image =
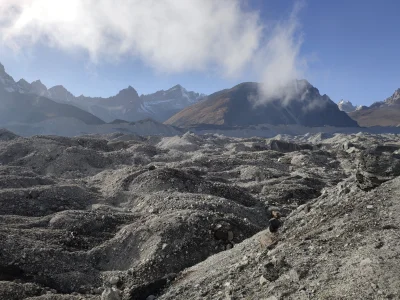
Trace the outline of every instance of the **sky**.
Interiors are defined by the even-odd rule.
[[[179,84],[189,90],[209,94],[245,81],[255,81],[264,83],[266,93],[276,97],[288,80],[304,78],[337,103],[341,99],[349,100],[357,105],[367,105],[386,99],[400,86],[400,27],[398,23],[399,0],[343,0],[331,1],[309,0],[133,0],[0,0],[0,61],[15,80],[23,78],[30,82],[39,78],[47,87],[62,84],[75,95],[98,96],[109,97],[131,84],[140,94],[147,94]]]

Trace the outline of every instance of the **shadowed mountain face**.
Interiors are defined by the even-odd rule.
[[[206,95],[198,93],[192,91],[188,91],[180,85],[177,85],[167,90],[161,90],[156,92],[152,94],[145,95],[141,95],[140,97],[142,101],[142,109],[150,114],[150,116],[156,116],[156,119],[163,122],[178,112],[187,107],[202,100]]]
[[[104,124],[104,121],[89,113],[72,105],[58,103],[47,98],[31,94],[23,94],[16,92],[9,92],[5,90],[0,85],[0,119],[1,124],[14,123],[35,123],[58,117],[68,117],[77,119],[89,125],[95,125]]]
[[[364,107],[363,109],[352,112],[348,115],[355,120],[362,126],[368,127],[375,126],[400,126],[400,89],[397,89],[393,95],[384,101],[374,103],[369,107]]]
[[[186,108],[169,119],[165,123],[183,127],[195,126],[202,124],[225,125],[231,126],[240,125],[271,124],[275,125],[284,124],[297,124],[307,126],[325,126],[325,125],[342,127],[347,126],[351,127],[358,126],[356,122],[349,117],[345,112],[340,111],[335,103],[326,95],[321,96],[318,90],[310,84],[304,81],[296,81],[294,84],[301,87],[300,92],[290,101],[285,102],[281,99],[277,99],[262,103],[263,98],[259,93],[259,84],[250,82],[240,84],[230,89],[220,91],[209,96],[203,101]]]
[[[108,98],[80,96],[72,99],[71,103],[84,109],[108,122],[118,119],[129,120],[127,121],[142,119],[147,117],[147,115],[141,114],[135,108],[140,107],[141,103],[138,93],[133,87],[129,86],[128,88],[122,90],[116,95]],[[62,99],[55,99],[55,101],[59,101]]]

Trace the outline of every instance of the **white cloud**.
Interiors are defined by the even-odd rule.
[[[257,12],[245,12],[240,5],[239,1],[233,0],[118,0],[0,0],[0,19],[6,20],[0,23],[0,36],[3,42],[10,47],[19,50],[37,43],[43,43],[68,51],[73,51],[79,49],[87,51],[92,61],[96,62],[102,59],[117,59],[126,55],[138,57],[159,71],[178,72],[190,70],[204,70],[215,65],[229,75],[239,72],[252,58],[259,46],[259,42],[262,31]]]
[[[17,51],[23,51],[39,43],[66,51],[84,51],[88,53],[91,63],[122,59],[128,56],[140,59],[157,71],[168,72],[202,71],[207,72],[218,70],[221,75],[228,76],[240,75],[245,68],[257,73],[263,83],[263,91],[265,100],[281,95],[290,81],[302,75],[301,68],[302,61],[299,55],[302,40],[299,36],[299,26],[296,17],[299,8],[297,4],[292,14],[287,20],[267,30],[257,12],[244,9],[241,0],[0,0],[0,43]]]
[[[298,13],[302,8],[305,2],[297,2],[294,7],[290,17],[286,20],[277,24],[272,30],[266,43],[260,51],[256,60],[262,84],[261,87],[261,94],[263,97],[259,100],[259,104],[277,99],[281,99],[286,104],[295,97],[301,99],[305,86],[304,82],[296,82],[295,79],[303,79],[306,66],[306,59],[300,56],[300,50],[303,40],[300,25],[297,18]]]

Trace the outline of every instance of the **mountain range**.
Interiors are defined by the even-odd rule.
[[[141,95],[131,86],[118,92],[115,96],[105,98],[99,97],[75,96],[62,85],[47,88],[39,79],[30,83],[23,79],[16,82],[5,70],[4,66],[0,64],[0,124],[20,123],[31,124],[57,118],[71,118],[88,125],[128,123],[146,119],[150,119],[170,125],[186,128],[206,125],[219,126],[246,126],[260,124],[285,125],[299,125],[311,127],[328,126],[342,127],[371,126],[400,126],[400,89],[384,101],[377,102],[369,107],[361,106],[356,107],[349,101],[341,100],[337,105],[326,95],[321,95],[317,89],[305,80],[297,80],[288,85],[285,91],[296,91],[288,100],[287,95],[267,100],[260,91],[260,84],[253,82],[242,83],[232,88],[219,91],[208,96],[187,90],[179,84],[167,90],[161,90],[151,94]]]
[[[75,106],[63,103],[58,103],[43,96],[39,93],[35,93],[36,89],[40,87],[40,82],[35,82],[30,84],[23,80],[15,82],[12,77],[5,72],[4,67],[0,64],[0,124],[14,124],[19,123],[28,124],[41,122],[48,119],[61,117],[74,118],[88,125],[98,125],[106,123],[99,118],[88,112]]]
[[[361,106],[355,106],[349,101],[343,100],[343,99],[339,101],[337,105],[340,110],[345,112],[348,113],[352,112],[358,109],[360,109]]]
[[[349,101],[341,100],[338,104],[339,109],[348,113],[351,118],[357,121],[359,125],[364,127],[381,126],[400,126],[400,89],[398,89],[389,97],[385,101],[380,101],[373,103],[370,107],[364,106],[355,106]]]
[[[164,123],[181,127],[188,127],[202,125],[215,125],[240,126],[262,124],[273,124],[271,125],[284,124],[288,125],[294,124],[312,127],[323,126],[352,127],[358,126],[356,122],[349,117],[345,112],[340,111],[337,105],[326,95],[320,95],[318,90],[305,80],[297,80],[287,87],[288,90],[295,90],[297,91],[290,100],[285,103],[279,98],[266,101],[260,93],[260,84],[253,82],[249,82],[240,84],[232,88],[215,93],[207,97],[203,101],[188,107],[178,113]]]
[[[74,96],[62,86],[57,86],[48,90],[50,93],[50,98],[56,101],[66,101],[83,109],[91,113],[108,122],[118,119],[129,121],[136,121],[149,118],[162,122],[181,110],[186,107],[201,100],[205,96],[202,94],[188,91],[179,84],[167,90],[161,90],[151,94],[139,96],[138,92],[131,86],[118,92],[116,95],[106,98],[98,97]]]
[[[130,86],[122,90],[117,94],[108,98],[80,96],[76,97],[64,87],[60,85],[55,86],[48,89],[39,79],[30,83],[23,79],[16,82],[10,75],[5,72],[4,66],[0,64],[0,83],[7,92],[16,92],[22,94],[32,94],[50,99],[56,102],[66,104],[71,104],[92,114],[106,122],[110,122],[116,119],[120,119],[132,122],[144,119],[151,118],[162,123],[170,117],[184,108],[201,100],[206,95],[186,90],[181,85],[177,85],[167,90],[161,90],[151,94],[145,95],[139,95],[135,89]]]

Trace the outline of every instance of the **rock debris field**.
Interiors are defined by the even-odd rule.
[[[215,134],[197,135],[188,132],[181,136],[167,137],[126,135],[122,133],[74,137],[38,136],[23,138],[3,129],[0,138],[0,300],[65,300],[238,299],[400,299],[400,157],[400,140],[398,135],[344,134],[319,134],[299,136],[277,136],[273,139],[257,138],[230,138]]]

